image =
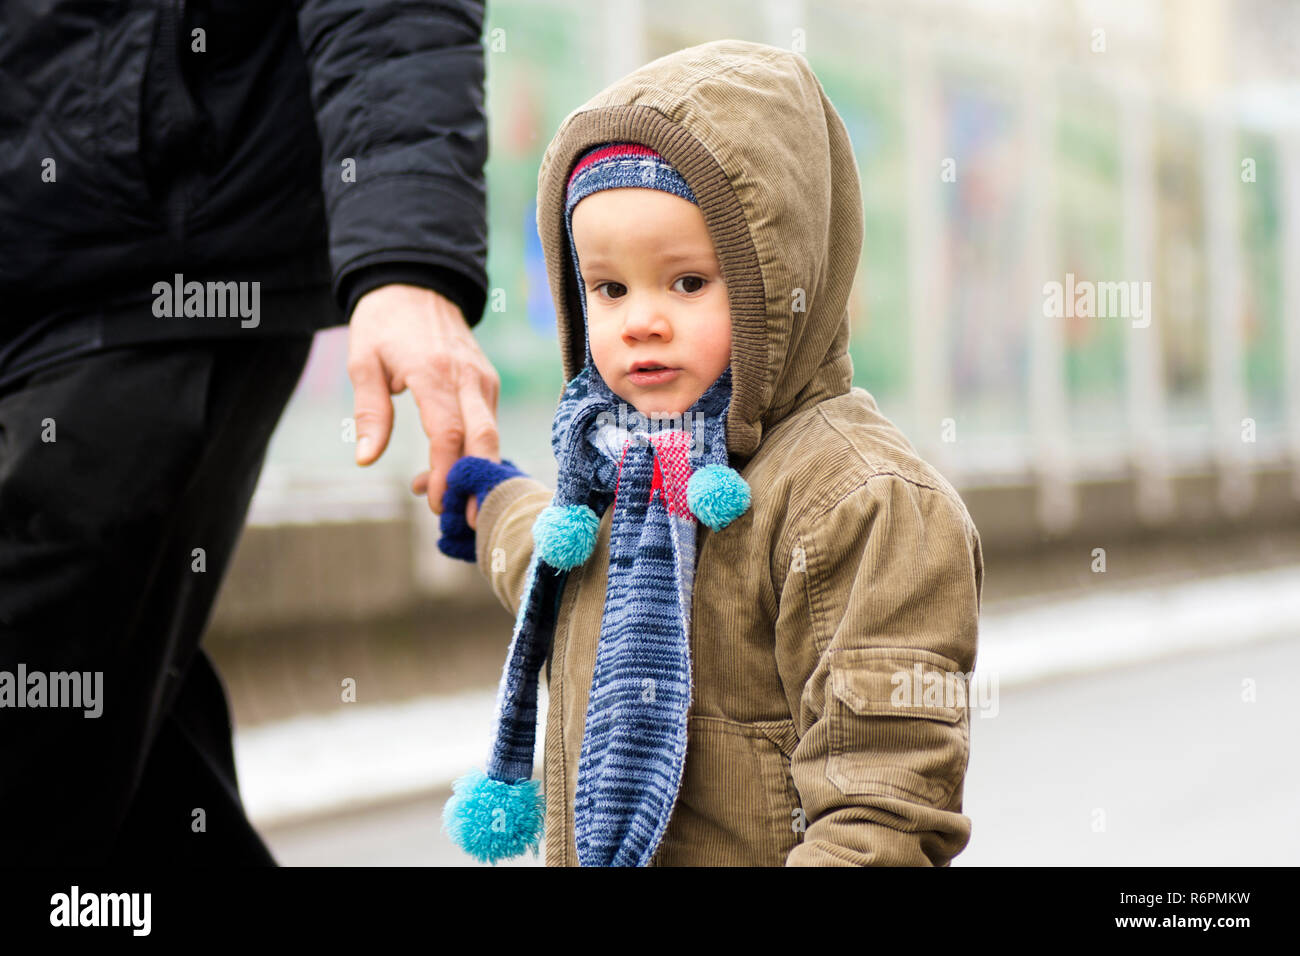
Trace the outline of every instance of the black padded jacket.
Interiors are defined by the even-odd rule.
[[[483,3],[466,0],[5,0],[0,6],[0,371],[6,348],[23,341],[27,352],[174,337],[304,332],[344,323],[360,294],[384,282],[404,281],[436,289],[457,303],[472,326],[480,320],[487,297]],[[235,318],[158,317],[158,283],[259,283],[262,320],[254,327]]]

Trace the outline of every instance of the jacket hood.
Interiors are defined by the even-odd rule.
[[[538,187],[538,225],[554,302],[566,384],[582,370],[585,357],[583,314],[565,231],[564,202],[568,177],[581,154],[594,145],[614,141],[636,142],[657,150],[677,169],[695,194],[721,264],[731,309],[733,393],[727,419],[727,452],[740,460],[752,457],[766,432],[791,413],[850,390],[852,378],[847,305],[864,235],[856,159],[845,127],[804,57],[778,47],[738,40],[720,40],[684,49],[649,63],[601,92],[565,117],[542,159]]]

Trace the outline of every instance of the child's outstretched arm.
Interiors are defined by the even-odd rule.
[[[945,865],[969,843],[971,822],[961,811],[969,751],[967,681],[975,663],[983,563],[978,533],[956,494],[893,474],[878,474],[835,502],[797,517],[776,559],[786,562],[776,633],[777,657],[800,735],[790,766],[807,823],[803,841],[788,854],[787,865]]]
[[[476,562],[489,581],[497,597],[512,614],[517,614],[527,569],[533,550],[532,526],[538,515],[552,500],[554,492],[504,459],[499,464],[483,458],[465,455],[449,470],[440,523],[442,533],[438,548],[450,557]],[[477,514],[472,528],[467,521],[467,505],[471,497],[477,503]]]

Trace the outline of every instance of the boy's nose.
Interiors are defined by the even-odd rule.
[[[624,338],[633,341],[640,341],[656,335],[665,341],[672,340],[672,323],[665,310],[652,300],[635,303],[627,311],[623,329]]]

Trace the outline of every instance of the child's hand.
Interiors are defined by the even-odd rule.
[[[413,481],[411,487],[413,494],[423,496],[427,494],[429,472],[426,471],[417,476]],[[477,502],[475,496],[471,495],[467,498],[466,511],[466,520],[472,530],[476,530]]]
[[[476,560],[476,543],[478,500],[486,497],[495,486],[508,479],[527,475],[509,460],[496,460],[473,456],[462,456],[447,473],[448,486],[442,498],[439,524],[442,535],[438,541],[438,548],[447,556],[472,563]],[[414,494],[427,494],[430,472],[425,472],[413,478],[411,489]]]

